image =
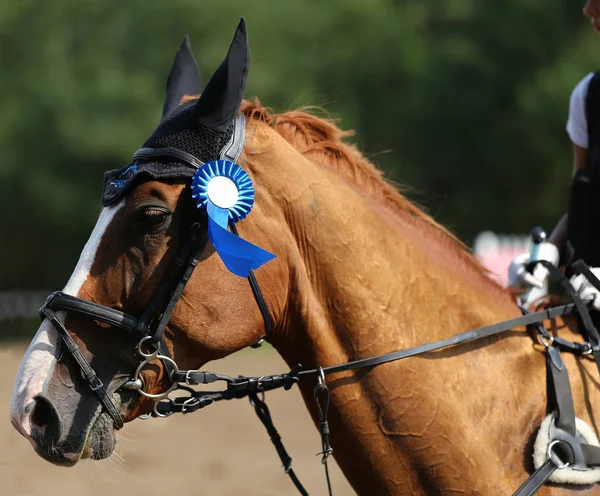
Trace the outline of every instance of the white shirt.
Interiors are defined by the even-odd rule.
[[[588,133],[586,116],[585,111],[585,101],[590,81],[595,73],[589,73],[577,84],[573,90],[570,98],[569,113],[566,129],[572,142],[577,145],[583,148],[588,148]]]

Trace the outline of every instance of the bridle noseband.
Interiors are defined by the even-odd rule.
[[[160,400],[167,398],[178,385],[176,379],[179,369],[170,355],[164,337],[164,332],[174,310],[208,242],[208,232],[201,219],[191,225],[187,241],[175,260],[169,272],[152,297],[139,318],[109,307],[58,291],[50,294],[40,311],[41,319],[47,318],[60,335],[69,352],[73,356],[89,386],[112,418],[118,430],[124,425],[116,403],[69,333],[57,312],[61,311],[77,313],[126,331],[139,340],[137,351],[142,360],[129,380],[122,384],[119,389],[137,390],[141,395],[155,400],[154,413],[163,416],[156,408]],[[144,390],[140,374],[148,362],[160,360],[167,370],[171,383],[168,389],[162,393],[152,394]],[[166,146],[165,148],[140,148],[133,156],[133,160],[148,160],[165,157],[185,164],[195,169],[205,164],[196,157],[184,151]],[[243,114],[235,119],[231,138],[219,153],[220,158],[236,162],[243,149],[245,134],[245,118]],[[265,336],[252,346],[257,347],[265,339],[270,337],[274,325],[254,273],[250,271],[248,279],[265,323]],[[237,235],[235,225],[231,222],[230,227],[233,233]]]

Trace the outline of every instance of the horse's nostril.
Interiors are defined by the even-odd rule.
[[[48,400],[38,395],[34,400],[35,402],[30,417],[30,422],[32,430],[38,430],[44,437],[51,438],[58,438],[59,432],[59,422],[58,415],[55,409]]]

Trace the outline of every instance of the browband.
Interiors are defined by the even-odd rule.
[[[154,158],[165,157],[169,157],[174,158],[196,169],[198,169],[205,164],[192,154],[179,149],[171,147],[151,148],[147,146],[136,151],[133,156],[133,160],[150,160]],[[234,121],[234,128],[230,139],[220,152],[218,158],[228,160],[235,163],[241,154],[243,149],[245,137],[245,127],[246,123],[244,114],[240,114]]]

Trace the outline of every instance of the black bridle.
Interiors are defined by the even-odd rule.
[[[164,363],[171,377],[176,377],[179,370],[170,355],[164,339],[164,332],[174,310],[208,242],[208,233],[202,221],[194,222],[190,228],[187,240],[174,262],[166,277],[158,287],[139,318],[115,309],[73,296],[60,291],[51,293],[39,312],[42,319],[47,318],[58,332],[67,348],[79,366],[84,377],[92,391],[96,394],[107,411],[111,416],[118,430],[124,425],[115,400],[108,394],[104,385],[67,330],[63,321],[57,312],[71,312],[83,315],[126,331],[139,340],[137,350],[143,359],[130,380],[120,388],[138,390],[142,395],[159,400],[167,397],[178,383],[172,383],[168,390],[162,393],[153,395],[143,390],[140,373],[144,365],[156,359]],[[189,153],[173,148],[142,148],[133,155],[134,160],[148,160],[167,157],[182,162],[197,170],[204,163]],[[242,152],[245,135],[245,117],[241,115],[235,119],[231,138],[221,151],[219,158],[235,162]],[[259,346],[263,340],[270,337],[273,326],[272,320],[265,301],[253,271],[251,269],[248,279],[265,324],[265,335],[253,347]],[[237,235],[236,227],[232,222],[229,227]],[[150,353],[144,350],[148,347],[153,347]]]
[[[497,335],[521,326],[534,326],[539,339],[547,349],[551,393],[559,414],[557,432],[563,432],[563,437],[552,442],[547,461],[531,476],[514,495],[522,496],[534,494],[557,468],[578,463],[588,466],[600,466],[600,449],[586,444],[583,458],[577,459],[573,446],[579,442],[571,433],[574,428],[573,405],[565,366],[561,367],[560,350],[582,355],[593,355],[600,371],[600,336],[592,322],[587,309],[562,273],[551,265],[547,267],[564,287],[573,302],[534,313],[526,313],[521,317],[462,333],[447,339],[374,357],[322,368],[304,369],[298,364],[288,373],[258,377],[233,377],[197,370],[180,370],[168,351],[164,338],[164,331],[208,241],[207,231],[201,220],[190,227],[188,238],[166,277],[139,318],[114,309],[61,292],[51,293],[39,314],[51,322],[78,365],[91,390],[96,394],[114,422],[115,428],[119,429],[124,425],[117,404],[68,332],[58,312],[71,312],[83,315],[126,331],[139,340],[137,350],[142,359],[133,376],[118,389],[137,390],[140,394],[155,400],[152,416],[164,417],[176,413],[192,413],[217,401],[248,397],[268,432],[287,473],[302,495],[308,494],[291,468],[291,460],[273,423],[263,395],[267,391],[279,388],[289,389],[300,380],[312,377],[317,379],[314,396],[317,406],[322,444],[322,462],[325,466],[328,488],[331,495],[327,458],[332,452],[329,442],[329,426],[327,420],[329,393],[325,378],[329,374],[375,366]],[[548,334],[541,325],[542,321],[569,314],[576,310],[582,318],[587,341],[583,343],[570,342]],[[140,374],[147,363],[159,359],[164,365],[171,383],[167,390],[157,395],[145,392]],[[135,160],[148,160],[159,157],[169,157],[197,169],[204,163],[192,155],[174,148],[142,148],[133,155]],[[221,152],[220,157],[235,162],[242,152],[245,126],[244,116],[236,118],[233,136]],[[265,335],[254,347],[272,335],[273,322],[254,273],[250,271],[248,279],[265,323]],[[198,391],[190,386],[213,383],[219,381],[226,382],[226,389],[219,391]],[[584,264],[574,268],[600,289],[600,283]],[[168,397],[176,388],[190,393],[187,397]],[[229,229],[237,235],[236,227],[232,222]]]

